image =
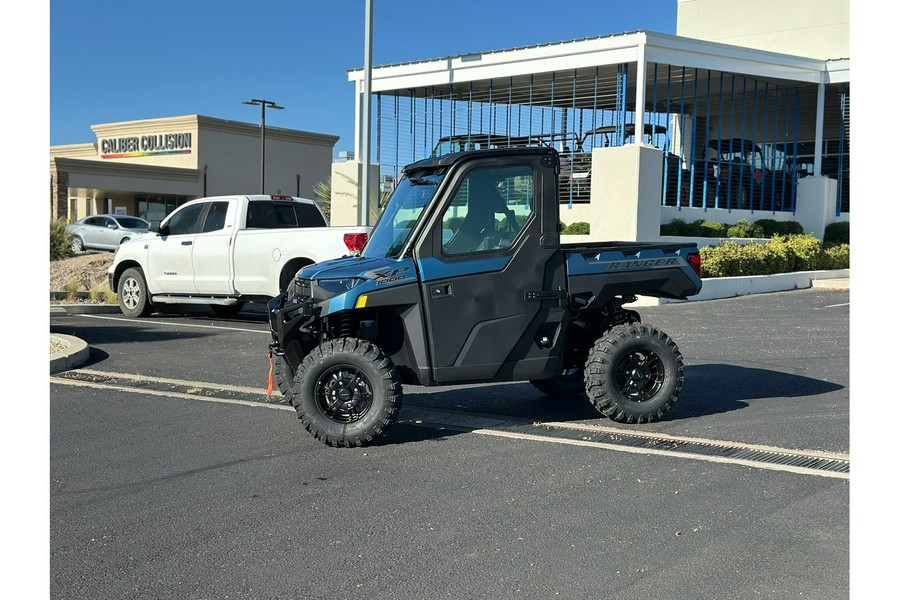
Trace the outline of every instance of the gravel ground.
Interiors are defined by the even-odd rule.
[[[83,253],[70,258],[50,262],[50,292],[66,292],[66,284],[72,281],[79,281],[79,291],[88,291],[92,283],[102,283],[106,281],[106,271],[113,261],[114,253],[110,252],[99,252],[95,253]]]
[[[93,283],[101,283],[106,281],[106,270],[112,263],[115,254],[107,251],[97,253],[84,253],[63,260],[50,261],[50,292],[65,292],[67,282],[74,281],[79,281],[79,291],[88,291]],[[49,342],[49,354],[51,358],[56,354],[67,349],[70,344],[51,335]],[[52,301],[56,303],[91,302],[85,299],[63,299]]]

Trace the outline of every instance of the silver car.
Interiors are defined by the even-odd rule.
[[[67,226],[66,231],[72,238],[71,246],[72,252],[79,253],[87,249],[114,250],[122,243],[141,234],[148,232],[150,224],[144,220],[133,216],[105,214],[88,216]]]

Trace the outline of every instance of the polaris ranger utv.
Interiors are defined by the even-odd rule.
[[[294,406],[307,431],[332,446],[361,446],[383,435],[400,411],[403,383],[429,386],[502,381],[529,381],[548,396],[586,396],[599,412],[616,421],[641,424],[659,419],[678,400],[684,377],[683,359],[674,341],[654,327],[642,323],[638,313],[623,307],[640,295],[682,299],[700,292],[700,255],[695,244],[600,242],[574,245],[560,243],[558,186],[559,156],[551,148],[512,148],[463,152],[426,159],[407,166],[361,254],[303,267],[285,291],[267,304],[273,340],[269,346],[270,379]]]

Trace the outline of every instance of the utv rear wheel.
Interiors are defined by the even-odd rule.
[[[290,400],[306,429],[318,439],[332,446],[362,446],[370,443],[385,433],[399,413],[402,396],[402,385],[393,363],[380,348],[368,342],[354,338],[338,338],[324,343],[312,350],[304,359],[297,371]]]
[[[127,317],[134,318],[148,316],[152,311],[152,306],[149,300],[149,293],[145,279],[141,270],[137,268],[129,268],[122,275],[117,286],[117,297],[121,312]]]
[[[682,356],[675,343],[669,336],[653,327],[639,323],[631,323],[614,327],[595,342],[590,352],[586,367],[585,381],[588,397],[597,410],[614,421],[630,423],[644,423],[659,420],[677,401],[683,385],[684,371]]]

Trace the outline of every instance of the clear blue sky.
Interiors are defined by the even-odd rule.
[[[92,124],[195,114],[258,124],[261,109],[240,103],[255,97],[273,100],[286,108],[282,111],[267,111],[267,125],[324,133],[340,136],[335,152],[353,149],[354,87],[347,79],[347,71],[364,65],[365,0],[332,0],[324,2],[273,0],[250,2],[243,0],[157,0],[150,2],[111,0],[50,0],[50,97],[50,145],[93,142]],[[677,0],[569,0],[561,3],[544,0],[460,0],[450,3],[428,1],[374,0],[373,66],[641,30],[675,33]]]

